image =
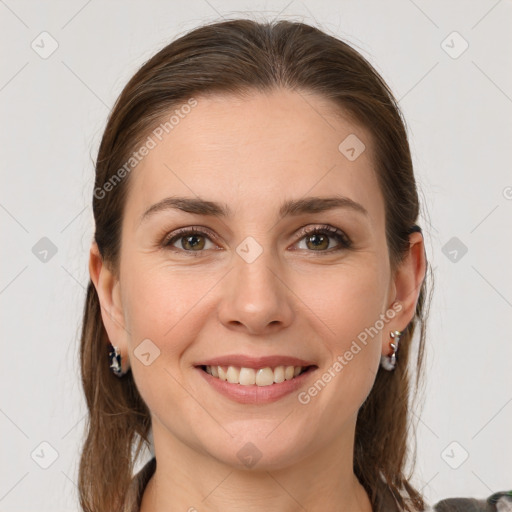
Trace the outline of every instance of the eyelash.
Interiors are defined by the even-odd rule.
[[[295,243],[299,242],[305,237],[317,234],[328,235],[336,239],[341,247],[328,249],[319,251],[307,251],[314,252],[331,254],[342,250],[346,250],[352,248],[352,242],[344,232],[329,225],[322,225],[311,228],[302,228],[299,232],[299,237]],[[205,236],[213,241],[215,237],[210,231],[204,228],[188,227],[177,230],[165,237],[160,247],[177,252],[185,253],[197,256],[206,250],[196,251],[188,251],[174,247],[171,245],[182,237],[193,235],[198,235]]]

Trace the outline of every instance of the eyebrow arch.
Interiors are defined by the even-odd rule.
[[[233,214],[228,205],[196,198],[195,197],[168,197],[149,207],[140,217],[140,223],[147,220],[156,213],[172,209],[179,210],[189,213],[207,216],[231,218]],[[281,219],[287,216],[295,216],[307,213],[316,213],[339,208],[344,208],[352,210],[363,215],[368,216],[368,211],[359,203],[345,196],[339,195],[328,197],[308,197],[295,200],[289,200],[283,203],[279,211],[279,218]]]

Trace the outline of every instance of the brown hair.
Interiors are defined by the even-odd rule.
[[[98,151],[93,202],[96,241],[103,261],[118,275],[121,225],[129,180],[129,175],[111,187],[106,187],[144,138],[170,111],[194,96],[219,93],[243,95],[255,91],[269,91],[279,88],[316,93],[335,102],[344,111],[372,133],[377,177],[385,200],[386,233],[391,269],[395,270],[409,249],[409,235],[419,216],[419,203],[405,124],[397,102],[381,77],[357,51],[341,40],[307,24],[289,21],[259,22],[245,18],[207,24],[195,29],[167,45],[142,66],[123,89],[110,114]],[[99,300],[94,285],[90,280],[84,309],[80,351],[82,379],[89,415],[79,469],[79,500],[85,512],[119,511],[133,474],[135,463],[144,446],[148,447],[151,424],[149,410],[138,392],[131,371],[120,380],[111,372],[108,362],[108,337],[101,318]],[[422,495],[407,482],[413,473],[404,474],[408,450],[410,380],[408,370],[409,354],[415,329],[419,326],[416,366],[415,399],[421,374],[429,304],[426,279],[422,284],[413,319],[404,331],[398,352],[396,369],[392,372],[379,368],[373,388],[360,409],[356,427],[354,453],[354,472],[368,493],[374,509],[381,500],[382,477],[403,510],[423,510]]]

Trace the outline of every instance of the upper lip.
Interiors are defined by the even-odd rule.
[[[281,355],[254,357],[238,354],[229,355],[216,357],[197,363],[196,366],[230,366],[250,368],[256,369],[268,367],[274,368],[278,366],[288,366],[303,367],[314,366],[314,363],[294,357]]]

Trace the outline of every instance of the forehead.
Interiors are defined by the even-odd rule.
[[[222,94],[195,97],[196,105],[175,115],[166,130],[156,127],[149,135],[152,147],[131,173],[126,212],[135,228],[141,214],[150,206],[168,196],[190,196],[229,204],[237,215],[251,208],[254,213],[264,211],[274,216],[283,199],[305,196],[341,194],[363,204],[373,219],[382,215],[384,206],[376,178],[371,137],[366,129],[350,120],[334,103],[317,95],[300,91],[277,90],[269,93],[256,92],[244,98]],[[163,123],[169,120],[179,106],[163,118]]]

